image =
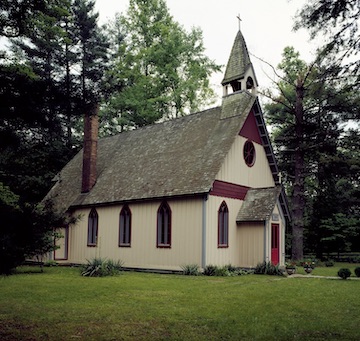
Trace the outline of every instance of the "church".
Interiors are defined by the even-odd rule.
[[[54,209],[77,218],[73,225],[63,227],[60,231],[64,237],[57,241],[58,248],[51,256],[56,262],[67,264],[80,264],[96,257],[122,261],[126,268],[138,269],[178,271],[185,265],[196,264],[202,268],[211,265],[223,266],[230,264],[237,267],[250,268],[264,261],[283,266],[285,259],[285,229],[290,217],[285,194],[279,180],[277,165],[257,95],[257,81],[243,35],[239,29],[234,42],[222,82],[223,94],[221,106],[172,120],[121,133],[114,136],[98,139],[98,120],[96,115],[89,115],[85,118],[84,147],[62,170],[56,177],[56,182],[46,198],[53,201]]]

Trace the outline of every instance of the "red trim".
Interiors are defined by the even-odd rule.
[[[262,141],[260,136],[259,131],[257,124],[256,119],[254,115],[254,111],[252,110],[251,110],[245,121],[243,126],[239,133],[239,135],[240,135],[247,138],[252,141],[262,145]]]
[[[172,225],[171,218],[172,214],[171,209],[169,205],[166,201],[163,201],[160,205],[157,212],[157,223],[156,230],[157,228],[156,239],[156,247],[159,248],[171,248],[171,240],[172,234],[171,236],[172,230],[171,232]],[[167,229],[168,230],[163,232],[167,233],[166,232],[168,233],[168,243],[160,243],[159,240],[159,224],[161,223],[159,220],[159,215],[162,211],[166,213],[168,221]]]
[[[211,195],[230,198],[242,200],[244,200],[245,196],[246,196],[247,192],[250,188],[245,186],[240,185],[222,181],[218,180],[214,180],[213,186],[209,194]]]
[[[229,228],[229,220],[228,222],[229,217],[229,213],[227,205],[225,201],[223,201],[220,206],[218,212],[218,248],[228,248]]]
[[[56,253],[56,248],[54,251],[54,260],[68,260],[68,249],[69,231],[69,226],[67,226],[63,228],[65,228],[64,243],[64,249],[65,247],[64,253],[64,257],[62,258],[57,258]],[[56,245],[56,243],[54,240],[54,245]]]
[[[131,243],[132,217],[132,213],[128,205],[126,203],[122,208],[119,215],[119,235],[118,246],[121,247],[131,247]],[[122,238],[123,229],[126,229],[126,219],[125,219],[128,215],[129,221],[129,243],[123,243],[121,242]],[[122,216],[123,216],[124,222],[124,226],[122,226],[121,221]]]

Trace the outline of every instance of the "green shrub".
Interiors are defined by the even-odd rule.
[[[189,264],[181,267],[184,275],[197,276],[200,274],[199,270],[199,266],[196,264]]]
[[[58,263],[57,262],[53,260],[51,260],[44,262],[44,265],[45,267],[58,266]]]
[[[356,267],[354,271],[356,276],[359,277],[360,277],[360,267]]]
[[[226,266],[225,264],[225,268],[231,273],[235,273],[238,269],[238,268],[231,264],[227,264]]]
[[[122,270],[123,266],[123,262],[119,260],[116,261],[99,258],[93,258],[92,260],[88,260],[86,264],[81,267],[81,275],[88,277],[98,277],[111,276],[119,274]]]
[[[325,262],[325,266],[328,267],[333,267],[334,265],[334,261],[330,260],[328,260]]]
[[[343,279],[347,279],[349,276],[350,278],[351,272],[348,268],[341,268],[340,270],[339,268],[338,275],[338,276],[342,278]]]
[[[254,271],[255,274],[261,274],[272,275],[283,276],[284,274],[282,270],[280,269],[278,265],[274,265],[270,262],[265,262],[265,261],[261,263],[258,263]]]
[[[216,271],[217,267],[218,266],[212,265],[207,265],[204,269],[204,275],[209,276],[215,276]]]
[[[227,267],[225,266],[223,267],[216,267],[215,272],[215,276],[230,276],[230,273]]]

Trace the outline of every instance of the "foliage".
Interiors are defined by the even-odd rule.
[[[120,274],[123,268],[123,263],[121,260],[113,261],[115,260],[110,260],[99,258],[94,258],[86,262],[88,263],[81,267],[81,275],[85,277],[97,277],[112,276]]]
[[[326,59],[322,55],[318,55],[314,62],[309,64],[304,62],[292,47],[284,48],[283,59],[279,66],[281,74],[277,83],[278,95],[268,90],[265,94],[274,102],[265,106],[267,120],[273,127],[273,138],[275,149],[279,162],[279,168],[290,199],[292,214],[292,259],[303,259],[303,240],[308,251],[316,251],[318,259],[322,257],[323,252],[334,251],[326,247],[324,238],[334,235],[322,222],[329,218],[329,212],[340,213],[353,217],[358,216],[359,204],[359,179],[357,170],[359,167],[357,146],[359,142],[359,134],[353,130],[344,131],[344,125],[359,109],[360,100],[358,95],[346,81],[339,81],[337,73],[327,67]],[[349,143],[351,135],[354,146]]]
[[[218,266],[212,265],[210,264],[205,266],[203,274],[206,276],[215,276],[216,271],[217,267]]]
[[[33,28],[33,19],[38,15],[47,11],[47,1],[45,0],[21,1],[23,0],[3,0],[0,4],[0,36],[10,37],[14,37],[23,35]]]
[[[346,279],[351,276],[351,271],[347,268],[341,268],[338,272],[338,276],[342,278],[342,279]]]
[[[199,266],[196,264],[186,264],[188,265],[184,265],[180,268],[182,268],[183,272],[184,275],[195,276],[196,276],[200,275]]]
[[[303,266],[305,268],[309,268],[314,269],[315,267],[315,262],[311,261],[303,261],[305,262],[301,262],[301,266]]]
[[[296,262],[294,261],[287,261],[285,264],[285,268],[291,268],[289,269],[293,268],[296,268]]]
[[[355,275],[358,277],[360,277],[360,267],[356,267],[354,271]]]
[[[323,219],[320,227],[326,231],[326,234],[322,237],[321,242],[325,244],[327,250],[335,250],[338,252],[345,252],[351,250],[352,243],[356,237],[360,235],[360,217],[348,216],[342,213],[337,213],[332,215],[332,217],[327,219]]]
[[[42,206],[33,207],[28,204],[24,205],[20,200],[18,196],[11,192],[10,188],[0,183],[0,214],[2,218],[2,223],[0,226],[0,274],[9,274],[12,270],[18,266],[27,258],[35,257],[36,256],[40,258],[45,254],[55,249],[54,240],[60,237],[54,228],[69,223],[63,215],[58,215],[53,212],[50,201]]]
[[[257,274],[274,275],[279,276],[283,276],[284,274],[282,270],[280,269],[278,265],[275,265],[270,262],[267,262],[265,261],[261,263],[258,263],[254,270],[254,273]]]
[[[111,95],[103,109],[102,114],[103,127],[104,133],[112,133],[153,123],[161,119],[168,119],[181,116],[197,110],[214,95],[209,83],[210,74],[219,70],[219,66],[205,56],[201,29],[193,28],[189,33],[178,23],[171,16],[164,0],[153,0],[149,1],[131,0],[126,15],[119,15],[109,27],[109,35],[117,35],[111,40],[116,42],[115,60],[108,74],[108,84],[112,85]]]
[[[334,261],[330,260],[326,260],[328,261],[325,261],[325,266],[328,267],[333,267],[334,265]]]
[[[345,74],[359,76],[353,80],[358,84],[360,72],[360,61],[356,58],[350,58],[357,54],[360,49],[360,36],[358,23],[360,16],[360,8],[358,0],[325,0],[317,1],[311,0],[299,12],[295,27],[296,29],[303,28],[307,28],[311,34],[312,38],[321,36],[324,45],[322,53],[328,55],[329,68],[336,64],[343,63],[340,73]]]

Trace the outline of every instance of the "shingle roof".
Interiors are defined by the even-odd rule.
[[[238,213],[236,221],[238,222],[251,221],[264,221],[270,218],[280,194],[282,189],[282,188],[279,184],[278,186],[266,188],[257,188],[249,189],[247,193],[243,203]]]
[[[235,80],[243,78],[248,68],[252,66],[249,55],[244,38],[240,30],[239,30],[235,39],[229,59],[227,65],[222,84],[223,85]]]
[[[208,193],[225,157],[241,128],[249,112],[256,99],[247,92],[243,91],[229,95],[235,100],[242,104],[238,106],[237,117],[233,111],[230,117],[221,119],[222,113],[221,107],[211,109],[184,117],[135,130],[121,133],[117,135],[100,139],[98,145],[97,182],[89,193],[81,194],[82,150],[65,166],[58,176],[58,181],[46,198],[52,198],[57,210],[64,211],[73,206],[93,205],[174,196]]]

